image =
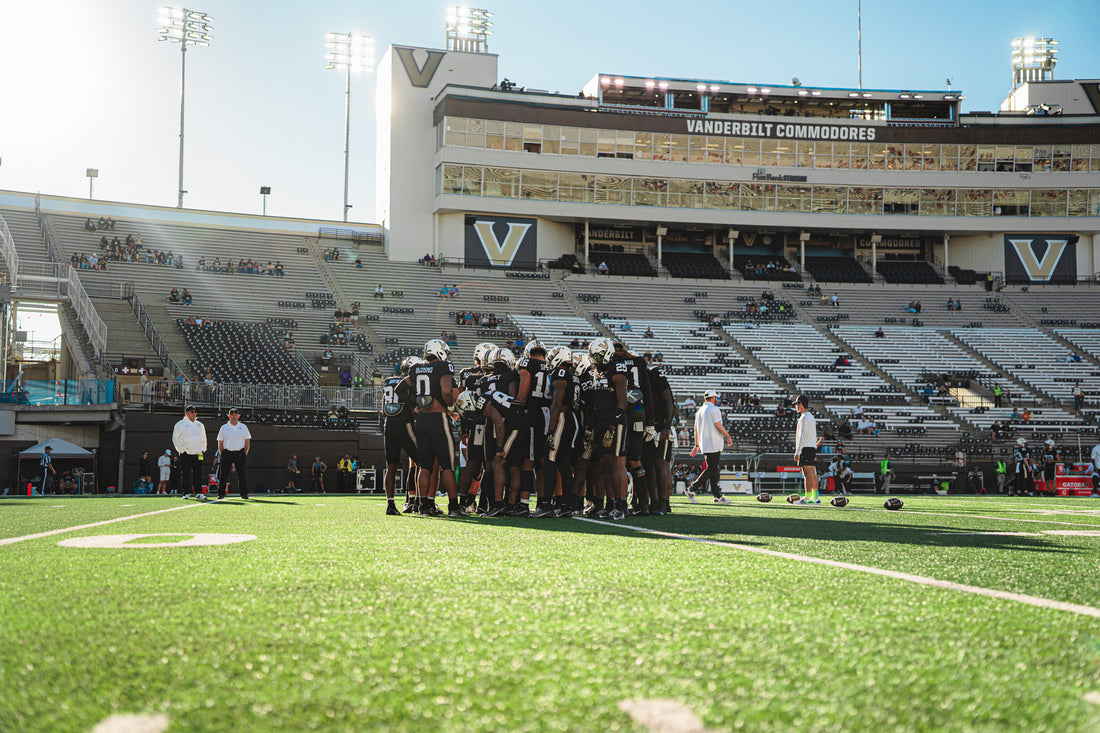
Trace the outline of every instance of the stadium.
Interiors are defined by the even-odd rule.
[[[960,90],[837,88],[598,72],[568,95],[508,81],[477,23],[466,36],[449,25],[446,48],[390,45],[377,62],[376,221],[359,223],[183,208],[182,123],[179,207],[0,190],[3,332],[1,589],[0,730],[101,730],[595,730],[878,730],[1091,730],[1100,724],[1100,599],[1093,584],[1100,532],[1096,508],[1100,407],[1100,80],[1055,80],[1051,39],[1017,39],[1011,92],[996,112],[967,111]],[[668,457],[636,462],[630,448],[597,455],[570,479],[537,454],[563,412],[522,375],[510,395],[459,374],[534,359],[595,382],[619,358],[661,375],[670,410],[645,391],[646,436]],[[448,451],[418,473],[390,443],[400,381],[435,380],[442,362],[454,368],[415,420],[439,405]],[[711,391],[730,440],[715,471],[715,500],[691,489],[704,466],[694,420]],[[502,456],[499,474],[472,426],[501,435],[529,400],[530,456]],[[799,397],[816,422],[821,504],[801,500]],[[234,407],[248,428],[248,499],[241,463],[220,471],[214,434]],[[179,424],[187,408],[206,426],[194,491],[181,478]],[[23,324],[56,317],[58,337],[38,341]],[[166,490],[149,478],[166,452]],[[407,490],[412,516],[389,516]],[[446,488],[448,513],[434,508]]]

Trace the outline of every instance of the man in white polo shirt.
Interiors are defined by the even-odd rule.
[[[201,494],[202,479],[202,455],[207,448],[207,436],[203,424],[197,420],[197,410],[192,404],[185,407],[185,417],[176,423],[173,432],[173,444],[179,456],[180,482],[181,491],[191,493],[184,493],[184,498],[206,498]]]
[[[230,408],[228,415],[228,422],[222,426],[217,437],[220,454],[219,487],[218,499],[223,499],[226,494],[232,466],[236,469],[240,497],[245,500],[249,499],[246,472],[246,458],[250,449],[251,435],[247,427],[239,421],[239,412],[237,408]]]
[[[707,390],[704,394],[704,401],[697,411],[694,419],[695,443],[690,455],[694,457],[702,451],[704,458],[705,469],[687,490],[687,496],[693,503],[697,487],[706,487],[709,482],[715,503],[730,503],[723,495],[719,486],[720,464],[720,457],[723,446],[732,446],[732,439],[723,425],[721,410],[717,407],[718,393],[713,390]]]

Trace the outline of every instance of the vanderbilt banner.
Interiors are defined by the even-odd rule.
[[[1020,234],[1005,234],[1005,270],[1006,282],[1014,284],[1043,283],[1076,283],[1077,273],[1076,242],[1071,242],[1069,236],[1063,235]]]
[[[468,267],[502,268],[528,270],[535,269],[537,265],[537,223],[535,219],[484,215],[465,215],[465,262]]]

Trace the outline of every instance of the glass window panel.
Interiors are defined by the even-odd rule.
[[[705,206],[709,209],[736,209],[737,195],[736,184],[729,182],[706,182],[706,195]]]
[[[1015,151],[1015,161],[1018,163],[1024,162],[1029,164],[1033,162],[1034,149],[1033,146],[1022,146],[1016,146]]]
[[[919,190],[910,188],[885,188],[884,193],[884,214],[900,214],[905,215],[918,213]]]
[[[741,165],[743,160],[744,150],[744,138],[730,138],[726,141],[725,158],[725,163],[732,165]]]
[[[522,138],[524,125],[522,123],[514,122],[505,122],[505,133],[506,137],[513,137]]]
[[[689,179],[670,179],[669,184],[668,206],[672,207],[687,208],[702,208],[704,201],[704,187],[702,181]]]
[[[848,168],[850,155],[851,143],[845,142],[833,142],[833,157],[832,168]]]
[[[485,137],[485,149],[503,150],[504,146],[504,139],[503,135],[488,133]]]
[[[905,159],[905,146],[900,144],[895,145],[887,145],[886,166],[887,170],[900,170],[904,169]]]
[[[1052,149],[1048,146],[1034,146],[1034,161],[1033,170],[1043,172],[1051,170],[1052,164]]]
[[[765,153],[774,153],[778,152],[779,146],[779,141],[776,139],[763,139],[761,142],[761,151]]]
[[[926,188],[920,190],[920,215],[954,216],[955,211],[955,189],[945,188]]]
[[[778,165],[778,141],[773,139],[766,139],[762,141],[762,151],[760,157],[760,161],[759,165],[766,167],[774,167]]]
[[[748,166],[756,167],[760,166],[760,140],[756,138],[743,138],[744,149],[742,156],[742,164]]]
[[[629,177],[618,176],[596,175],[595,203],[600,203],[622,205],[629,205],[631,198],[631,181]]]
[[[517,198],[519,191],[519,171],[515,169],[509,169],[486,167],[484,173],[483,191],[485,196],[494,197]]]
[[[724,152],[725,138],[717,136],[707,137],[707,162],[720,164],[724,162]]]
[[[1089,165],[1090,145],[1072,145],[1072,152],[1073,158],[1072,165],[1073,171],[1089,171]]]
[[[848,213],[855,214],[882,214],[882,189],[875,187],[849,187],[848,192]]]
[[[600,143],[611,143],[613,146],[618,136],[615,130],[600,129],[596,130],[597,140]]]
[[[452,117],[448,116],[445,121],[447,132],[458,132],[465,133],[467,128],[467,118],[463,117]]]
[[[1027,189],[995,189],[993,196],[993,216],[1028,216],[1030,193]]]
[[[847,190],[843,187],[813,186],[813,201],[812,212],[817,213],[844,213],[846,209]]]
[[[561,151],[561,141],[556,139],[544,140],[542,144],[542,153],[559,154]],[[471,137],[468,133],[468,148],[469,146],[469,138]]]
[[[688,146],[689,144],[687,135],[674,134],[670,136],[670,147],[669,160],[676,162],[686,162],[688,159]]]
[[[445,137],[445,145],[452,146],[464,147],[466,143],[466,132],[457,132],[447,131]]]
[[[905,146],[904,170],[921,170],[923,158],[923,146],[918,144],[910,144]]]
[[[652,158],[653,134],[646,132],[636,132],[634,135],[634,155],[636,159],[648,160]]]
[[[1090,189],[1089,194],[1088,216],[1100,216],[1100,189]]]
[[[1015,156],[1015,150],[1013,145],[1001,145],[996,147],[996,170],[1003,172],[1010,172],[1014,170]]]
[[[591,203],[594,198],[594,177],[587,174],[573,173],[563,173],[559,173],[559,201],[566,201]]]
[[[524,124],[523,129],[523,137],[525,141],[537,142],[541,142],[543,138],[543,132],[542,125],[538,124]]]
[[[442,182],[440,190],[441,194],[462,194],[462,165],[445,164],[442,168]]]
[[[1052,168],[1056,171],[1066,171],[1070,170],[1071,151],[1070,146],[1054,146],[1052,151],[1053,163]]]
[[[472,148],[484,148],[486,144],[486,136],[483,132],[481,133],[468,132],[466,136],[466,146]]]
[[[689,161],[694,162],[703,163],[707,161],[707,140],[706,136],[693,135],[688,136],[689,148]]]
[[[815,167],[820,168],[832,168],[832,142],[815,142],[814,155],[814,159]]]
[[[776,210],[788,212],[809,212],[811,204],[811,193],[812,187],[795,185],[777,185],[777,191]]]
[[[885,168],[886,152],[886,145],[881,143],[869,143],[869,169],[881,170]]]
[[[483,170],[481,166],[464,166],[462,176],[462,191],[463,195],[482,196],[482,184]]]
[[[1089,194],[1088,190],[1082,189],[1070,189],[1068,193],[1069,198],[1068,211],[1068,216],[1087,216],[1089,205]]]
[[[655,133],[653,136],[653,160],[659,160],[666,161],[670,159],[670,135],[663,133]]]
[[[992,201],[993,193],[991,189],[959,189],[957,193],[957,216],[992,216]]]
[[[751,211],[773,211],[775,206],[775,186],[771,184],[757,184],[741,183],[740,187],[740,209]]]
[[[941,145],[940,165],[942,170],[958,170],[959,145]]]
[[[995,159],[996,155],[996,150],[995,146],[986,145],[982,145],[977,147],[977,171],[990,172],[995,171],[996,165]]]
[[[796,147],[794,141],[784,139],[778,141],[777,151],[778,153],[778,165],[782,167],[795,167],[795,151]]]
[[[1038,189],[1032,191],[1031,216],[1043,216],[1062,217],[1066,216],[1067,194],[1066,189]]]
[[[851,154],[850,167],[853,169],[866,169],[868,166],[868,159],[869,149],[867,143],[851,143]]]
[[[560,141],[562,139],[562,129],[560,126],[552,125],[543,125],[543,141],[553,140]]]
[[[959,166],[958,170],[963,171],[973,171],[977,169],[977,146],[973,145],[961,145],[959,149]]]
[[[665,206],[667,202],[668,183],[667,179],[657,178],[638,177],[633,180],[633,201],[634,205],[657,206]]]
[[[521,176],[521,197],[526,199],[543,200],[555,200],[557,195],[557,172],[524,170]]]
[[[814,143],[809,141],[798,141],[797,146],[797,166],[810,168],[814,167]]]
[[[922,170],[940,170],[940,158],[941,146],[933,144],[927,144],[923,146],[923,153]]]

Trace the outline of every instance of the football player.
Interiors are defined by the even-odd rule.
[[[639,497],[647,493],[646,482],[646,473],[642,463],[642,448],[645,436],[653,432],[652,421],[649,414],[653,399],[649,376],[649,370],[644,358],[628,351],[622,342],[614,341],[615,353],[613,360],[627,364],[626,376],[627,402],[626,411],[627,429],[626,452],[626,468],[632,478],[635,508],[637,508]]]
[[[507,516],[529,517],[530,511],[525,498],[521,496],[522,486],[520,469],[530,453],[530,434],[526,408],[515,403],[520,377],[516,369],[516,359],[510,349],[500,348],[489,354],[495,378],[495,387],[487,393],[504,422],[495,430],[496,448],[494,474],[494,487],[500,480],[502,488],[506,488],[507,507],[501,513]],[[489,516],[497,516],[490,512]]]
[[[1022,437],[1017,439],[1015,448],[1013,449],[1014,473],[1014,480],[1009,492],[1009,496],[1031,494],[1031,479],[1033,471],[1033,467],[1026,439]]]
[[[460,475],[458,489],[462,507],[468,509],[472,506],[477,496],[473,493],[473,482],[482,475],[485,462],[485,443],[486,421],[483,415],[470,415],[460,412],[460,433],[462,442],[467,446],[467,462]],[[485,362],[486,355],[497,346],[488,342],[483,342],[474,347],[474,366],[463,370],[459,376],[459,382],[464,390],[476,395],[482,380],[486,375]],[[481,481],[480,489],[482,502],[487,502],[486,491],[491,489],[490,472],[486,472]],[[489,510],[486,503],[485,511]]]
[[[465,514],[457,502],[457,486],[453,470],[455,448],[447,412],[454,400],[454,369],[448,358],[451,349],[441,339],[432,339],[424,345],[424,362],[412,366],[410,374],[419,410],[415,423],[415,430],[421,469],[417,478],[417,493],[419,497],[421,515],[436,516],[443,513],[435,506],[434,495],[430,494],[431,476],[434,466],[438,464],[441,480],[448,495],[448,516],[461,516]]]
[[[546,359],[550,368],[550,384],[551,404],[549,411],[546,472],[543,479],[544,489],[548,497],[554,497],[560,479],[560,497],[557,508],[549,503],[539,508],[533,516],[537,518],[551,516],[560,517],[571,516],[581,508],[578,497],[574,494],[572,465],[579,427],[575,411],[580,405],[580,381],[573,372],[572,353],[568,347],[561,346],[550,348]]]
[[[642,460],[645,471],[646,492],[641,495],[643,499],[648,498],[648,507],[640,503],[632,513],[644,514],[647,509],[650,514],[661,515],[666,514],[672,483],[670,463],[672,454],[671,425],[675,409],[674,399],[670,385],[659,364],[648,369],[652,396],[649,414],[653,424],[647,428],[643,445]]]
[[[549,372],[546,360],[547,349],[536,339],[531,339],[525,345],[523,358],[519,360],[516,368],[519,378],[516,396],[516,404],[525,408],[529,434],[527,441],[529,449],[521,467],[521,501],[526,503],[532,492],[537,495],[537,509],[547,510],[555,488],[552,482],[547,493],[544,477],[544,469],[547,450],[546,438],[549,413]]]
[[[626,497],[627,481],[626,464],[627,392],[629,364],[621,359],[616,361],[613,342],[607,338],[599,338],[590,343],[589,352],[595,374],[594,397],[594,425],[595,447],[606,481],[605,488],[607,499],[605,506],[598,516],[618,521],[626,517],[627,506]]]
[[[408,459],[409,463],[405,484],[407,498],[403,512],[408,514],[416,509],[416,467],[418,459],[414,422],[416,407],[415,397],[409,375],[411,368],[422,361],[419,357],[411,356],[402,361],[400,375],[386,379],[382,389],[384,421],[383,435],[386,464],[384,483],[387,500],[386,515],[399,514],[394,502],[395,495],[396,475],[403,450]]]

